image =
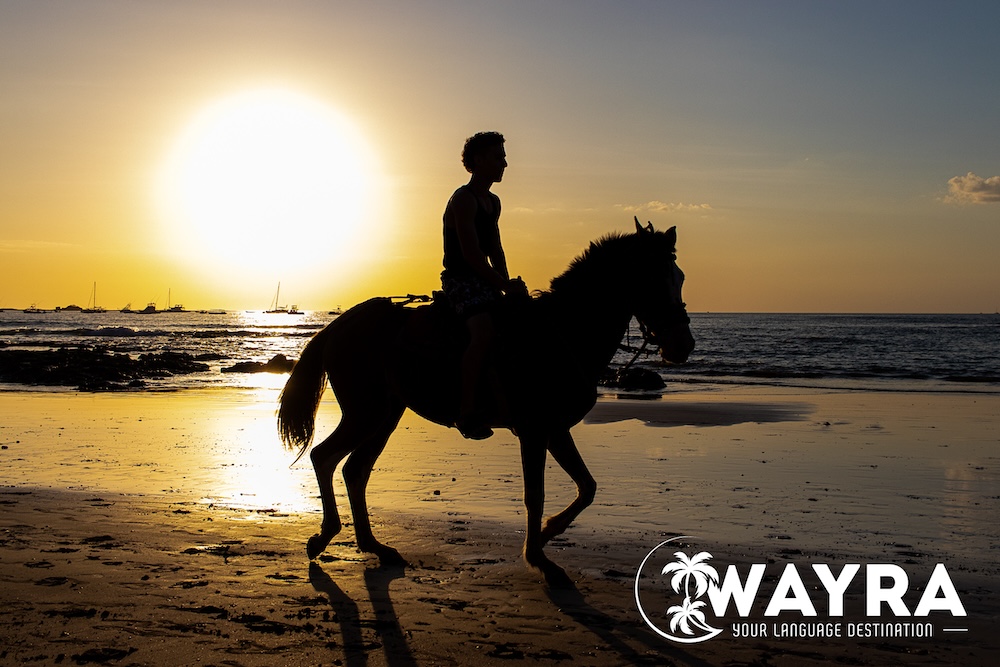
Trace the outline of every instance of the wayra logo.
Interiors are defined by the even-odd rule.
[[[840,565],[825,563],[752,564],[739,568],[733,563],[723,568],[710,553],[684,544],[690,537],[682,536],[663,541],[645,556],[636,574],[634,589],[636,605],[645,623],[660,636],[677,643],[700,643],[728,632],[733,638],[832,637],[864,638],[905,637],[933,637],[936,629],[943,633],[968,631],[955,621],[968,615],[944,564],[938,563],[928,570],[916,603],[903,600],[910,589],[910,577],[901,566],[891,563],[848,563]],[[864,621],[844,622],[847,593],[862,592]],[[772,591],[762,588],[766,573],[777,580]],[[935,620],[948,619],[939,629],[930,617],[933,612]],[[807,587],[804,577],[820,584]]]

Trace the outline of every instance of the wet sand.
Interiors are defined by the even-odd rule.
[[[407,414],[379,462],[368,493],[377,536],[398,549],[411,563],[406,569],[385,569],[355,550],[350,524],[321,559],[309,563],[303,545],[319,522],[315,485],[307,460],[288,468],[293,456],[281,450],[274,433],[274,392],[205,391],[156,394],[0,393],[4,420],[0,427],[0,598],[7,621],[0,630],[0,664],[245,665],[511,664],[521,661],[554,664],[798,665],[836,662],[867,665],[994,664],[1000,653],[1000,589],[996,554],[1000,549],[999,396],[734,389],[671,393],[663,401],[603,400],[573,434],[599,485],[597,500],[548,551],[576,582],[576,590],[550,592],[519,558],[523,515],[517,443],[507,432],[478,444]],[[721,562],[809,568],[809,563],[896,563],[910,573],[910,610],[934,564],[945,563],[968,614],[961,633],[942,634],[939,611],[934,638],[799,639],[718,637],[702,644],[678,645],[659,636],[640,619],[633,591],[638,566],[657,543],[686,535],[684,550],[708,550]],[[550,513],[570,501],[574,489],[550,463],[546,503]],[[339,417],[336,403],[327,399],[321,408],[319,433],[331,430]],[[846,620],[864,619],[862,593],[848,591]],[[350,522],[342,482],[337,482],[341,511]]]

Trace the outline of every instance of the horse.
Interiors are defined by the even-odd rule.
[[[595,241],[549,284],[551,289],[524,296],[497,317],[497,332],[491,378],[480,391],[490,427],[508,428],[519,438],[527,522],[523,556],[528,565],[540,571],[549,587],[572,586],[564,570],[547,558],[542,549],[548,541],[564,532],[596,496],[597,486],[569,432],[597,403],[597,387],[634,316],[645,336],[667,363],[684,363],[695,346],[681,292],[684,276],[676,263],[676,228],[657,232],[650,223],[643,227],[635,218],[635,233],[611,233]],[[315,335],[305,346],[279,398],[278,429],[285,447],[303,456],[313,440],[315,416],[328,379],[343,413],[334,432],[310,451],[324,512],[319,532],[307,540],[307,557],[315,560],[342,529],[332,482],[336,467],[346,457],[343,472],[353,516],[358,550],[375,554],[385,567],[407,564],[398,551],[373,536],[365,491],[374,465],[407,407],[432,422],[453,427],[458,416],[464,327],[447,306],[405,307],[381,296],[354,306]],[[542,525],[545,463],[548,452],[577,486],[576,499]]]

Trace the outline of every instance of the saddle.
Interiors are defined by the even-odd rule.
[[[469,341],[463,320],[455,313],[442,292],[434,292],[431,302],[417,307],[409,307],[405,304],[394,304],[405,314],[395,342],[398,350],[415,355],[432,357],[440,361],[452,358],[457,359]]]
[[[435,290],[428,304],[415,307],[408,306],[417,300],[426,301],[426,297],[408,297],[406,301],[395,305],[407,314],[397,337],[398,348],[418,354],[425,354],[441,361],[453,359],[455,364],[468,344],[468,335],[463,319],[453,309],[444,292]],[[498,346],[502,346],[504,337],[512,328],[517,326],[525,307],[531,300],[525,288],[506,295],[489,309],[494,321]]]
[[[443,293],[435,293],[435,298],[428,304],[415,307],[394,304],[393,308],[399,320],[397,332],[387,353],[387,368],[392,369],[389,380],[401,394],[407,396],[411,407],[420,414],[440,423],[450,423],[458,414],[445,417],[435,412],[434,405],[454,406],[449,409],[457,410],[460,401],[461,383],[461,358],[468,344],[468,334],[463,317],[457,315]],[[496,331],[495,354],[501,360],[494,366],[501,376],[506,375],[515,339],[514,333],[524,319],[522,310],[530,300],[526,293],[522,296],[505,297],[490,311],[494,318]],[[499,408],[494,402],[497,390],[481,385],[482,409],[496,413]],[[485,384],[490,382],[491,372],[485,372],[481,381]],[[430,400],[433,396],[444,400],[440,402]]]

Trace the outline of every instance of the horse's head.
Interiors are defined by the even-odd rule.
[[[637,251],[640,256],[633,258],[638,276],[632,290],[634,301],[633,312],[641,327],[646,340],[656,345],[662,358],[667,362],[680,364],[685,362],[696,345],[689,327],[689,319],[682,297],[684,274],[676,264],[676,228],[672,227],[664,233],[655,231],[650,222],[644,228],[636,218]]]

